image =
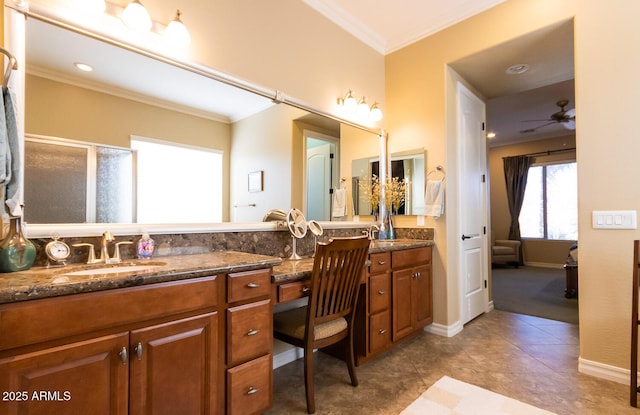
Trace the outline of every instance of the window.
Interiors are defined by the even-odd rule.
[[[525,238],[535,238],[555,240],[577,240],[577,170],[575,161],[568,163],[531,166],[529,170],[523,205],[519,218],[521,236]]]
[[[132,137],[130,146],[138,152],[137,186],[137,220],[141,223],[209,223],[222,221],[222,153],[218,151],[188,146],[181,146],[170,143]]]

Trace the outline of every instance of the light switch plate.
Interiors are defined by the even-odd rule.
[[[623,211],[592,211],[592,227],[595,229],[637,229],[637,212],[634,210],[627,210]]]

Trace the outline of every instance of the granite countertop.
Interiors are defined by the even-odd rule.
[[[0,274],[0,304],[50,297],[150,284],[229,272],[237,272],[269,267],[281,264],[283,259],[277,257],[232,251],[221,251],[202,254],[158,257],[151,260],[126,260],[116,265],[96,264],[92,265],[80,264],[72,264],[62,267],[35,267],[26,271]],[[68,275],[74,272],[95,269],[103,269],[109,267],[122,267],[119,272],[97,272],[87,275]]]
[[[313,267],[313,258],[304,258],[300,260],[284,260],[280,265],[274,266],[272,276],[272,282],[277,283],[292,282],[309,278]],[[434,245],[434,240],[404,239],[397,239],[395,240],[372,240],[370,246],[369,253],[376,253],[414,248]]]

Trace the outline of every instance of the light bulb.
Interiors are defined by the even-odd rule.
[[[186,27],[183,23],[180,18],[181,12],[177,10],[175,18],[169,23],[164,32],[164,37],[167,42],[172,45],[181,48],[188,47],[191,41],[189,33]]]
[[[380,109],[377,104],[378,103],[374,103],[371,107],[371,108],[369,116],[371,120],[371,121],[376,122],[382,119],[383,117],[382,111]]]
[[[344,107],[347,112],[352,113],[356,111],[358,106],[358,103],[354,96],[353,98],[352,92],[350,89],[343,102]]]
[[[152,25],[152,21],[149,14],[144,6],[140,2],[139,0],[134,0],[127,5],[121,16],[121,18],[125,24],[125,25],[134,30],[142,32],[147,32],[151,30]]]
[[[365,97],[362,97],[358,104],[357,111],[357,115],[360,117],[364,118],[369,116],[370,110]]]
[[[94,15],[98,15],[104,12],[106,8],[106,2],[103,0],[75,0],[75,6],[84,12],[90,14]]]

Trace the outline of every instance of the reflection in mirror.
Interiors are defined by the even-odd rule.
[[[223,153],[221,191],[214,196],[222,203],[221,221],[258,222],[269,209],[303,206],[302,200],[315,195],[311,192],[303,197],[305,187],[302,151],[303,130],[340,138],[340,122],[283,104],[276,106],[272,100],[214,80],[200,74],[144,56],[30,17],[26,22],[25,133],[37,136],[58,137],[64,140],[91,143],[98,147],[131,149],[131,136],[140,136],[154,140]],[[56,210],[64,215],[47,217],[45,211],[35,213],[33,201],[26,203],[25,211],[31,224],[61,223],[84,223],[96,221],[128,223],[143,218],[138,214],[139,198],[136,192],[146,184],[132,181],[128,185],[135,189],[131,200],[121,201],[120,196],[107,195],[105,199],[126,205],[131,211],[123,215],[108,214],[104,217],[88,212],[100,202],[91,199],[92,192],[79,188],[84,197],[70,196],[65,198],[77,207],[79,201],[90,208],[69,217],[66,206]],[[181,216],[170,223],[179,223],[190,219],[189,194],[175,194],[179,190],[166,185],[162,190],[168,197],[181,199]],[[265,183],[263,192],[249,193],[245,171],[264,170]],[[93,72],[83,73],[74,69],[73,62],[92,63],[94,68]],[[42,175],[34,180],[44,186],[51,176]],[[334,182],[339,176],[337,162],[333,171]],[[69,168],[68,161],[49,161]],[[370,150],[375,151],[375,140]]]
[[[405,183],[404,203],[398,209],[397,214],[406,215],[421,215],[424,211],[425,165],[426,153],[424,149],[418,149],[394,153],[390,154],[391,166],[391,177]],[[377,212],[376,206],[372,205],[370,198],[372,180],[379,176],[379,157],[373,157],[352,160],[352,176],[351,190],[354,197],[354,209],[358,215],[371,215]]]

